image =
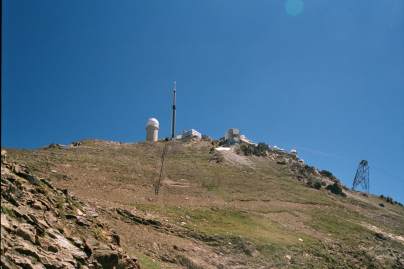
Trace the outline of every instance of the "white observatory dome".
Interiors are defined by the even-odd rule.
[[[151,126],[155,127],[155,128],[159,129],[159,121],[155,118],[149,118],[147,122],[146,127]]]

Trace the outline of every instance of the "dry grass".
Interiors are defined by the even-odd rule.
[[[164,173],[164,182],[159,197],[154,196],[152,184],[158,175],[163,142],[156,143],[120,144],[102,141],[84,141],[80,147],[65,149],[41,149],[33,151],[19,150],[8,150],[10,158],[26,164],[40,176],[50,178],[60,187],[69,189],[83,200],[104,208],[119,207],[138,210],[140,214],[158,219],[164,222],[201,233],[222,238],[239,236],[254,243],[262,255],[254,259],[242,256],[254,267],[258,264],[270,264],[280,267],[284,266],[292,267],[300,263],[321,267],[325,264],[348,264],[337,262],[331,255],[335,255],[341,259],[352,254],[332,254],[329,249],[336,244],[344,244],[352,249],[352,253],[356,251],[354,246],[362,242],[374,244],[372,232],[360,225],[361,222],[369,223],[390,233],[404,235],[404,209],[396,205],[386,205],[385,209],[378,206],[379,200],[376,196],[364,197],[354,193],[345,198],[332,195],[326,191],[309,188],[296,180],[286,166],[266,158],[248,157],[248,162],[255,165],[241,165],[226,161],[217,163],[211,161],[210,144],[206,142],[184,144],[176,143],[171,145],[166,161]],[[123,236],[134,240],[133,233],[143,242],[140,246],[130,245],[132,252],[142,253],[151,248],[148,244],[146,235],[164,240],[168,250],[175,244],[183,244],[190,249],[197,248],[200,253],[216,253],[210,247],[158,233],[149,229],[140,231],[109,221]],[[149,254],[141,257],[145,268],[165,268],[166,262],[150,263]],[[302,257],[294,259],[295,265],[283,257],[288,254]],[[155,250],[153,258],[159,260],[163,250]],[[225,263],[228,258],[220,257]],[[369,264],[362,261],[362,265],[368,266]],[[396,249],[398,245],[388,245]],[[327,240],[334,240],[330,244]]]

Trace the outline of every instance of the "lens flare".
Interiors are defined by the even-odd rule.
[[[285,5],[285,9],[287,14],[291,16],[296,16],[302,13],[304,8],[304,4],[303,0],[286,0]]]

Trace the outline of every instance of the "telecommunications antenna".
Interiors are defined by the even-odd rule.
[[[355,189],[359,186],[368,193],[369,193],[369,170],[368,161],[366,160],[361,160],[357,169],[353,183],[352,190],[357,190]]]
[[[173,97],[172,114],[172,123],[171,134],[171,138],[173,139],[175,138],[175,134],[176,116],[176,81],[174,81],[173,90]]]

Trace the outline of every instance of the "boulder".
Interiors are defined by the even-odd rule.
[[[101,264],[102,268],[107,269],[112,269],[117,267],[118,265],[119,259],[118,252],[114,250],[106,249],[95,249],[93,253],[94,258],[97,262]]]

